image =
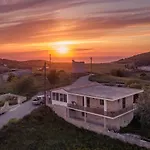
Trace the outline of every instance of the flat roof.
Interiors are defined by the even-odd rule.
[[[67,87],[63,88],[64,90],[71,94],[77,95],[81,95],[84,96],[84,95],[95,98],[103,99],[112,101],[116,100],[130,96],[140,93],[144,92],[143,91],[143,90],[134,89],[130,88],[117,87],[111,86],[106,86],[99,84],[93,84],[88,86],[78,87],[79,88],[75,87],[71,88],[71,87],[70,85],[68,89]]]

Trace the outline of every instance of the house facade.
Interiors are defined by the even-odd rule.
[[[137,100],[139,96],[143,91],[143,90],[132,89],[128,88],[113,87],[105,86],[98,84],[89,84],[91,85],[87,85],[78,87],[71,87],[71,86],[58,89],[54,89],[51,93],[51,107],[59,108],[54,110],[57,113],[66,120],[69,119],[80,121],[81,125],[83,123],[93,124],[102,128],[106,130],[118,130],[122,127],[126,126],[130,123],[133,118],[134,114],[136,100]]]

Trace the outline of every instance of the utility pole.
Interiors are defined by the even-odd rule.
[[[94,58],[90,57],[90,71],[92,75],[93,69],[92,67],[94,66],[92,66],[93,64],[92,65],[93,61],[93,59]]]
[[[52,58],[51,60],[51,54],[49,54],[49,67],[51,70],[51,62]]]
[[[47,71],[45,70],[47,70],[46,66],[46,62],[45,60],[44,67],[44,98],[45,104],[46,106],[47,98],[47,89],[45,88],[47,88],[46,84],[47,80]]]

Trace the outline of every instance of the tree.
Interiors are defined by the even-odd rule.
[[[139,116],[140,120],[141,126],[143,129],[146,128],[150,128],[150,96],[149,92],[145,92],[140,96],[138,104],[137,115]]]
[[[119,69],[114,69],[112,70],[111,71],[111,75],[119,77],[123,77],[127,76],[127,72],[125,70]]]
[[[16,77],[14,74],[10,73],[8,76],[7,80],[8,82],[12,82]]]
[[[59,79],[59,75],[57,71],[55,70],[51,70],[47,76],[49,83],[53,86],[57,85],[55,84],[58,83]]]
[[[28,96],[29,96],[36,92],[36,88],[34,79],[31,77],[23,77],[23,78],[16,80],[13,84],[13,92],[17,94]]]

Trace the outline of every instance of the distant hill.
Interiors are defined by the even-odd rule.
[[[146,66],[150,65],[150,52],[146,52],[146,53],[139,54],[128,58],[122,59],[118,61],[117,62],[117,63],[128,64],[133,64],[137,66]]]
[[[9,69],[10,68],[18,68],[25,69],[29,69],[33,67],[40,67],[44,65],[44,60],[36,60],[22,61],[11,60],[5,59],[0,59],[0,66],[5,65],[7,65]]]
[[[13,68],[22,69],[29,69],[40,68],[44,66],[45,60],[35,60],[19,61],[14,60],[2,59],[0,57],[0,65],[1,69],[4,65],[7,65],[7,67],[13,69],[11,68],[15,69]],[[52,62],[52,67],[51,65],[52,69],[62,70],[69,71],[73,70],[72,69],[72,65],[71,63],[67,63],[61,62],[62,63],[57,62],[59,63],[55,62],[56,63]],[[49,64],[48,60],[47,62],[47,66]]]

